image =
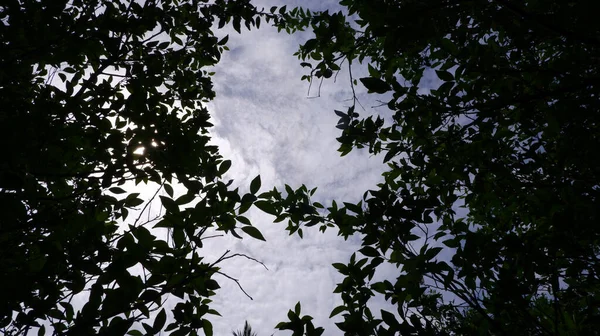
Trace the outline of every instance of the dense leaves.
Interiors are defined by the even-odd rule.
[[[218,285],[214,279],[219,263],[231,257],[226,254],[211,263],[199,255],[205,230],[212,228],[235,234],[238,220],[246,225],[242,230],[259,239],[265,239],[238,210],[251,206],[255,198],[242,198],[221,179],[232,163],[221,158],[216,147],[209,144],[209,114],[204,104],[215,96],[207,66],[215,65],[226,48],[227,37],[220,40],[213,34],[213,26],[223,27],[229,21],[239,33],[241,23],[249,29],[274,16],[262,14],[247,1],[183,1],[29,0],[3,2],[0,6],[0,141],[3,145],[0,167],[0,276],[2,280],[0,311],[0,334],[22,336],[31,332],[74,335],[100,334],[115,335],[158,334],[168,330],[173,335],[213,334],[207,314],[219,314],[207,306]],[[133,211],[145,211],[152,200],[127,191],[125,184],[151,183],[165,191],[160,199],[165,215],[145,220],[128,215]],[[170,313],[160,306],[169,295],[182,299]],[[173,184],[180,183],[185,191],[175,196]],[[252,183],[254,193],[261,184]]]
[[[302,227],[321,223],[321,230],[334,225],[345,238],[358,232],[362,236],[361,259],[334,265],[345,278],[336,289],[345,304],[331,313],[344,316],[338,327],[348,335],[445,334],[539,335],[594,334],[600,329],[599,208],[600,163],[595,152],[600,145],[599,82],[600,24],[589,14],[598,10],[597,1],[428,1],[341,0],[345,13],[313,12],[297,9],[286,12],[278,28],[291,32],[310,28],[315,36],[301,45],[297,55],[311,72],[302,78],[312,80],[328,69],[352,68],[358,62],[367,65],[369,76],[359,81],[371,93],[386,94],[387,106],[393,113],[392,118],[374,117],[360,118],[353,104],[346,113],[338,111],[342,156],[354,148],[368,148],[370,153],[381,153],[389,168],[377,189],[367,191],[361,202],[340,207],[334,202],[325,212],[310,197],[305,186],[282,197],[276,190],[263,194],[264,210],[277,216],[277,221],[289,219],[288,231],[302,235]],[[374,271],[382,262],[399,267],[396,279],[373,281]],[[398,310],[376,314],[369,309],[369,299],[380,294]],[[350,71],[352,91],[358,83]]]

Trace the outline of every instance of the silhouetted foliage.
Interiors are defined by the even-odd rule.
[[[312,12],[297,8],[286,12],[278,27],[289,32],[308,29],[315,35],[301,46],[297,54],[310,72],[302,78],[314,83],[348,66],[352,87],[362,84],[371,94],[382,94],[382,107],[391,110],[392,118],[359,116],[357,94],[348,110],[335,112],[339,117],[341,156],[356,148],[367,148],[371,154],[380,154],[389,167],[377,189],[367,191],[360,203],[334,203],[328,208],[310,199],[314,190],[286,188],[285,195],[275,189],[260,196],[263,210],[276,216],[278,221],[289,219],[288,231],[302,235],[302,228],[320,224],[321,231],[334,226],[344,238],[360,233],[363,245],[349,263],[332,265],[345,277],[335,290],[344,302],[331,313],[344,317],[337,325],[347,335],[448,334],[541,335],[594,334],[600,329],[599,197],[600,163],[596,152],[600,145],[599,93],[600,22],[591,14],[599,10],[597,1],[553,1],[341,0],[346,12]],[[370,312],[368,300],[379,294],[398,309],[393,311]],[[373,279],[374,273],[384,263],[398,267],[396,279]],[[368,66],[369,77],[354,79],[351,71],[356,62]],[[299,326],[294,335],[305,333]]]
[[[252,331],[252,329],[248,323],[247,320],[244,325],[244,326],[243,330],[234,331],[232,332],[233,336],[257,336],[257,334],[256,333]]]
[[[240,229],[254,238],[265,239],[241,214],[252,205],[261,182],[257,177],[249,193],[242,196],[221,178],[231,165],[208,140],[209,114],[204,104],[215,96],[208,67],[218,63],[228,37],[218,40],[212,29],[230,22],[239,33],[241,22],[249,29],[274,16],[261,13],[247,1],[191,1],[159,0],[135,1],[82,0],[4,1],[0,7],[0,141],[3,145],[0,163],[0,279],[0,334],[24,335],[38,330],[38,334],[69,335],[150,335],[172,330],[171,335],[196,335],[199,329],[212,336],[208,314],[219,314],[207,306],[219,285],[212,277],[219,272],[219,263],[236,255],[225,254],[214,262],[205,261],[199,254],[204,233],[211,227],[238,236]],[[126,182],[153,183],[164,193],[159,197],[166,213],[155,218],[129,217],[131,210],[146,210],[150,200],[122,188]],[[162,304],[169,295],[181,298],[168,318]],[[178,181],[184,188],[183,194],[175,192],[170,184]],[[82,307],[71,302],[85,302]]]

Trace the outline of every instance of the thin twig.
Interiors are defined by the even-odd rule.
[[[143,214],[150,204],[152,202],[163,187],[165,183],[164,181],[159,187],[151,198],[145,205],[139,214],[133,225],[136,226]]]
[[[246,296],[252,300],[254,299],[243,289],[243,288],[240,284],[238,279],[236,279],[226,274],[219,271],[215,272],[219,274],[220,274],[231,280],[232,280],[237,284],[240,289]]]
[[[356,103],[360,104],[358,105],[364,110],[362,111],[366,111],[364,107],[360,102],[357,97],[356,94],[353,81],[354,81],[352,73],[351,63],[350,61],[348,62],[349,76],[351,87],[353,98],[353,105]]]
[[[222,261],[228,259],[230,259],[237,256],[245,257],[246,258],[256,262],[260,264],[266,269],[268,270],[267,266],[262,262],[245,254],[237,253],[226,257],[224,257],[220,260]]]
[[[209,238],[223,237],[224,235],[222,234],[220,235],[214,235],[200,238],[200,240],[211,239]]]

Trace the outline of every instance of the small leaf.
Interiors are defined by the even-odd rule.
[[[378,251],[374,248],[370,246],[365,246],[358,251],[362,253],[362,254],[368,257],[376,257],[380,255]]]
[[[203,324],[203,329],[206,336],[212,336],[213,334],[213,327],[210,321],[209,321],[205,319],[202,320]]]
[[[347,266],[345,264],[339,263],[333,263],[332,266],[337,269],[340,273],[345,274],[344,272],[347,270]]]
[[[166,322],[166,313],[164,307],[157,315],[155,319],[152,327],[154,332],[157,333],[161,331],[164,326]]]
[[[276,216],[278,215],[278,211],[275,208],[270,202],[266,201],[257,201],[253,204],[257,207],[264,212],[272,215]]]
[[[251,225],[251,223],[249,219],[243,216],[237,216],[236,218],[239,222],[244,224],[247,225]]]
[[[450,72],[446,71],[437,70],[436,73],[441,80],[446,81],[453,81],[454,79],[454,77]]]
[[[138,330],[132,330],[128,332],[127,335],[136,336],[141,336],[145,335],[140,331]]]
[[[167,211],[177,213],[179,212],[179,208],[175,201],[172,199],[168,197],[163,196],[159,196],[159,197],[161,200],[162,205],[164,206]]]
[[[217,44],[220,45],[225,45],[227,42],[229,38],[229,35],[227,35],[224,37],[219,41],[218,42]]]
[[[367,77],[365,78],[360,78],[360,80],[366,88],[370,91],[381,94],[390,91],[390,86],[384,81],[380,79],[372,77]]]
[[[225,174],[230,168],[232,164],[231,160],[224,160],[219,167],[219,174]]]
[[[213,309],[210,309],[206,312],[209,314],[220,316],[222,316],[219,312]]]
[[[245,226],[241,228],[245,233],[256,239],[266,241],[262,234],[261,233],[256,227],[250,226]]]
[[[331,318],[342,312],[346,310],[346,307],[343,305],[341,305],[333,309],[329,317],[330,318]]]
[[[250,187],[250,191],[252,194],[256,194],[260,188],[261,186],[261,180],[260,175],[257,175],[251,182]]]
[[[240,23],[241,25],[241,19],[238,17],[234,17],[233,22],[233,27],[236,32],[241,33],[241,28]]]
[[[436,257],[440,252],[443,248],[441,247],[433,247],[425,252],[425,257],[428,259],[432,259]]]
[[[172,198],[174,193],[172,186],[170,184],[166,184],[165,183],[164,188],[168,195]]]
[[[370,76],[376,78],[380,78],[381,76],[380,72],[374,68],[371,64],[368,64],[368,71]]]
[[[456,248],[460,246],[459,240],[457,239],[448,239],[443,242],[443,244],[451,248]]]
[[[110,192],[116,194],[121,194],[126,192],[125,190],[119,187],[113,187],[109,189]]]
[[[399,324],[394,315],[388,311],[382,310],[381,311],[382,318],[385,323],[392,328],[394,328],[398,326]]]
[[[297,302],[297,303],[294,308],[294,311],[295,315],[299,316],[299,315],[301,311],[301,307],[300,302]]]

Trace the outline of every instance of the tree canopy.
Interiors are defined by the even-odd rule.
[[[595,152],[600,143],[598,58],[600,54],[599,23],[586,14],[598,9],[595,1],[386,1],[341,0],[344,11],[333,13],[292,9],[278,27],[289,32],[307,29],[315,33],[296,53],[309,72],[302,78],[312,82],[325,80],[342,69],[350,70],[351,86],[362,85],[373,94],[385,94],[383,107],[392,111],[393,118],[361,117],[357,97],[346,111],[334,111],[340,118],[339,152],[344,155],[356,148],[366,148],[372,154],[381,154],[389,168],[384,174],[385,182],[366,192],[360,203],[335,202],[328,208],[312,201],[306,187],[281,193],[275,189],[264,195],[269,204],[266,210],[282,221],[289,218],[288,231],[302,235],[302,228],[320,224],[321,231],[334,226],[344,238],[356,233],[362,236],[362,246],[347,264],[333,265],[345,278],[336,288],[344,303],[333,310],[332,316],[342,313],[343,321],[337,324],[346,335],[448,334],[541,335],[594,334],[599,328],[600,273],[598,255],[600,231],[598,225],[600,166]],[[398,278],[373,281],[373,275],[382,262],[398,266]],[[380,294],[398,310],[371,312],[368,300]],[[295,318],[278,326],[302,335],[303,325]],[[353,78],[351,69],[358,63],[368,66],[369,77]]]
[[[242,213],[249,208],[261,183],[257,177],[249,188],[253,192],[242,195],[221,178],[232,164],[220,156],[216,146],[209,144],[209,113],[204,104],[215,96],[207,67],[218,63],[228,38],[218,39],[212,31],[230,22],[239,33],[241,24],[250,29],[271,18],[246,1],[212,2],[161,0],[143,1],[41,1],[4,1],[0,7],[0,142],[4,145],[0,162],[0,276],[2,280],[0,311],[0,332],[5,335],[48,334],[59,335],[116,334],[143,335],[172,331],[171,335],[213,334],[208,314],[219,314],[208,306],[219,284],[212,278],[219,270],[219,263],[236,255],[226,253],[214,262],[205,261],[199,253],[204,234],[210,227],[238,236],[241,232],[258,239],[265,239]],[[126,182],[158,184],[165,194],[159,198],[166,211],[162,217],[145,220],[128,217],[132,210],[145,210],[151,201],[124,189]],[[173,308],[171,322],[166,326],[166,311],[161,306],[168,294],[184,299]],[[171,184],[183,184],[185,193],[176,195]],[[74,307],[72,300],[76,297],[84,300],[84,307]]]
[[[149,0],[144,2],[97,0],[13,0],[0,5],[0,140],[4,145],[0,167],[0,275],[3,283],[0,307],[0,331],[7,335],[45,334],[70,335],[138,335],[168,332],[172,335],[212,335],[210,302],[220,284],[214,279],[222,262],[240,255],[228,252],[209,263],[198,253],[208,229],[265,240],[244,214],[253,204],[302,237],[305,228],[336,229],[343,238],[359,234],[363,244],[347,263],[332,264],[344,278],[334,291],[344,302],[330,314],[343,317],[337,325],[345,335],[522,335],[596,334],[600,327],[599,199],[600,164],[595,154],[600,145],[598,103],[599,86],[600,24],[591,14],[600,9],[596,1],[557,1],[341,0],[342,12],[315,12],[303,8],[259,10],[248,1]],[[261,20],[289,33],[308,29],[315,34],[297,50],[308,82],[325,81],[340,71],[349,71],[353,102],[346,110],[338,110],[340,155],[364,148],[388,164],[383,183],[366,192],[359,203],[336,201],[326,206],[312,200],[316,189],[284,187],[259,194],[262,179],[255,177],[244,194],[222,179],[231,165],[210,142],[210,116],[205,104],[215,96],[208,67],[218,63],[228,38],[217,39],[213,31],[230,22],[235,30],[259,28]],[[307,336],[324,334],[298,304],[276,328]],[[355,91],[360,85],[385,100],[382,115],[363,117]],[[156,183],[165,194],[147,199],[127,190],[127,183]],[[144,210],[158,196],[165,214],[147,220],[129,214]],[[377,269],[387,263],[399,269],[395,279],[374,279]],[[374,296],[381,296],[397,309],[372,311],[369,304]],[[168,294],[182,299],[168,315],[162,304]],[[352,67],[366,65],[368,77],[353,78]],[[82,308],[71,303],[75,297],[86,299]],[[185,193],[175,193],[174,183],[184,186]]]

